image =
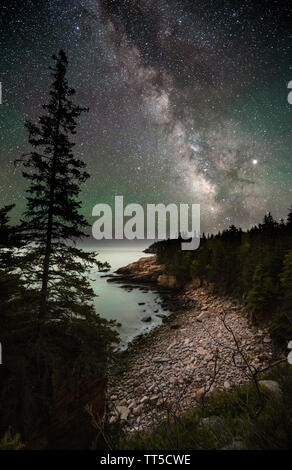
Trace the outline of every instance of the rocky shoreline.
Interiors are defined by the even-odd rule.
[[[181,288],[174,276],[169,276],[164,273],[164,266],[156,265],[156,257],[143,258],[117,271],[117,282],[146,282],[174,289],[169,304],[173,313],[162,325],[156,328],[141,340],[137,340],[129,349],[129,365],[122,377],[109,376],[108,405],[110,413],[110,423],[115,423],[119,418],[123,421],[127,432],[141,430],[154,425],[164,416],[170,413],[180,414],[194,406],[206,396],[218,390],[226,390],[250,380],[250,371],[264,369],[273,359],[272,343],[266,327],[257,327],[250,324],[247,310],[233,299],[228,297],[218,297],[207,286],[199,287],[196,280]]]

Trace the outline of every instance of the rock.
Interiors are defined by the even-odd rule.
[[[150,397],[150,401],[151,403],[155,403],[158,399],[159,398],[158,395],[155,394]]]
[[[140,400],[140,404],[144,404],[144,403],[148,402],[148,398],[149,397],[145,396]]]
[[[200,400],[205,392],[205,389],[202,387],[196,390],[195,391],[195,398],[198,400]]]
[[[200,346],[196,349],[196,354],[201,355],[205,355],[206,353],[205,349]]]
[[[153,319],[152,318],[151,316],[146,316],[142,317],[141,321],[144,322],[149,322]]]
[[[127,420],[128,416],[130,412],[129,408],[125,406],[118,406],[117,405],[116,410],[121,420]]]
[[[170,325],[170,328],[173,329],[179,329],[180,327],[180,325],[178,324],[174,324]]]
[[[132,411],[133,415],[138,416],[141,412],[143,408],[141,405],[136,406],[138,407],[132,408],[134,409]]]
[[[166,358],[161,357],[157,357],[153,359],[153,362],[156,363],[162,363],[170,361]]]
[[[224,384],[224,388],[225,390],[229,390],[231,387],[230,383],[227,381],[225,381]]]
[[[166,318],[166,315],[161,313],[157,313],[159,314],[156,314],[156,316],[162,319]]]
[[[118,416],[116,415],[112,416],[111,416],[109,420],[109,424],[115,424],[117,422],[118,418]]]
[[[204,358],[207,362],[211,361],[213,359],[213,355],[208,353],[207,353]]]
[[[266,388],[268,390],[273,394],[279,397],[282,395],[282,392],[278,382],[271,380],[261,380],[257,383],[262,386]]]
[[[206,310],[202,311],[196,318],[196,319],[199,323],[200,322],[204,319],[209,317],[210,316],[210,312]]]
[[[270,339],[267,335],[265,338],[264,336],[263,342],[266,343],[270,343],[271,341],[271,337]]]

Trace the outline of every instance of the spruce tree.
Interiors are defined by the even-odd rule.
[[[81,184],[85,182],[89,176],[85,169],[85,163],[73,154],[74,143],[73,137],[76,133],[77,121],[81,113],[88,109],[75,105],[72,100],[75,90],[69,87],[66,76],[68,62],[64,52],[60,51],[58,56],[53,56],[54,66],[50,68],[53,80],[49,94],[49,102],[43,106],[45,113],[39,118],[38,123],[26,122],[29,135],[29,142],[33,150],[22,158],[24,168],[23,175],[30,183],[27,193],[27,208],[21,226],[22,236],[27,245],[26,255],[22,259],[23,276],[30,288],[35,288],[38,293],[37,306],[39,318],[56,317],[67,317],[92,311],[90,304],[93,293],[87,280],[89,264],[95,261],[95,256],[76,247],[74,242],[85,235],[84,230],[88,225],[85,219],[79,212],[82,203],[78,200]]]

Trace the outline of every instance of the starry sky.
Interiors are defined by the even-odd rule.
[[[291,9],[287,1],[272,0],[32,0],[0,1],[0,79],[3,89],[3,102],[0,106],[0,185],[1,205],[15,202],[14,219],[18,218],[25,206],[25,184],[20,169],[14,167],[13,160],[28,150],[24,119],[36,120],[42,112],[51,78],[48,70],[51,55],[64,48],[69,60],[68,80],[76,90],[76,103],[90,107],[90,112],[82,116],[76,138],[76,153],[86,161],[91,177],[82,189],[83,212],[92,224],[92,207],[99,202],[113,204],[114,195],[123,195],[126,203],[201,203],[201,228],[206,232],[214,232],[234,224],[247,228],[261,220],[268,210],[277,218],[285,217],[292,202],[291,116],[292,106],[287,102],[288,82],[292,80],[291,27]]]

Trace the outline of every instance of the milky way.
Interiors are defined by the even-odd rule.
[[[36,119],[46,98],[50,78],[48,68],[52,54],[63,48],[68,55],[70,84],[75,87],[78,104],[89,106],[91,111],[80,121],[76,151],[87,162],[91,178],[82,191],[84,213],[89,219],[93,205],[99,202],[113,203],[114,195],[124,195],[125,202],[152,203],[188,202],[201,204],[203,231],[216,231],[235,223],[245,228],[260,220],[268,210],[278,218],[285,216],[292,202],[291,125],[291,107],[287,100],[287,84],[292,79],[291,60],[291,16],[287,2],[276,1],[138,0],[70,0],[12,1],[1,4],[1,66],[0,79],[3,84],[3,103],[0,108],[1,203],[16,202],[15,218],[24,208],[24,185],[20,170],[13,167],[13,160],[28,149],[23,124],[25,119]]]

